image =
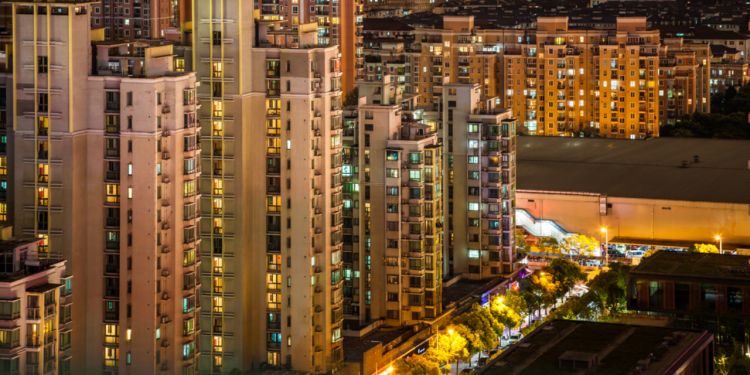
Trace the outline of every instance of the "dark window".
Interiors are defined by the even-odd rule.
[[[38,72],[41,73],[47,73],[48,71],[48,57],[46,56],[38,56]]]

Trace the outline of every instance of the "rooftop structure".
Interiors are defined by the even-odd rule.
[[[674,374],[686,371],[695,374],[713,374],[713,336],[707,332],[664,328],[578,321],[556,320],[545,324],[517,344],[507,350],[479,374],[490,375],[501,374],[505,375],[522,374],[526,375],[570,373],[605,374]]]
[[[685,279],[696,280],[694,279],[721,281],[736,284],[750,285],[750,256],[713,254],[705,253],[687,253],[660,251],[642,261],[631,273],[640,277],[650,276],[656,278]]]

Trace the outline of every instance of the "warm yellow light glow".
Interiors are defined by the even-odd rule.
[[[607,233],[608,231],[609,230],[605,227],[601,227],[600,230],[603,233]]]
[[[716,241],[720,241],[722,239],[721,235],[718,234],[714,236],[714,238]]]
[[[455,332],[454,331],[453,329],[449,329],[448,332],[449,335],[451,335]]]

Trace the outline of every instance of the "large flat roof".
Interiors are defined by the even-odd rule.
[[[614,139],[524,136],[518,138],[517,155],[517,187],[521,190],[536,190],[596,193],[618,197],[733,203],[750,203],[750,141],[689,138],[660,138],[644,140],[624,140]]]
[[[480,373],[484,375],[544,375],[565,373],[623,375],[637,373],[636,367],[648,362],[646,374],[659,374],[664,373],[684,359],[683,354],[692,354],[703,345],[710,343],[711,335],[706,332],[656,327],[652,327],[582,321],[554,320],[541,326],[519,343],[514,345],[503,353]],[[576,371],[570,369],[573,361],[577,362]]]
[[[643,258],[638,266],[630,272],[635,277],[651,276],[657,278],[699,279],[704,280],[708,279],[727,282],[750,284],[750,256],[718,254],[673,252],[669,251],[659,251],[649,257]]]

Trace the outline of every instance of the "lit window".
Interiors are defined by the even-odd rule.
[[[105,367],[117,367],[119,358],[119,350],[117,347],[105,346],[104,349],[104,363]]]
[[[280,212],[281,202],[281,197],[276,195],[271,195],[267,196],[267,211],[270,212]]]
[[[212,101],[212,112],[213,116],[218,117],[222,117],[223,115],[223,111],[224,107],[222,101],[221,101],[216,100]]]
[[[219,336],[213,336],[212,340],[213,350],[216,352],[222,352],[223,350],[223,337]]]
[[[215,78],[222,78],[223,74],[223,66],[222,62],[214,62],[212,65],[212,76]]]
[[[224,135],[224,131],[223,122],[220,120],[215,120],[213,121],[212,122],[212,135],[215,136],[222,136]]]
[[[480,254],[479,250],[475,249],[469,249],[468,252],[468,258],[473,259],[478,259],[480,255]]]
[[[212,260],[213,272],[218,273],[223,273],[224,269],[223,258],[219,257],[213,257]]]
[[[221,218],[214,218],[213,221],[213,230],[214,234],[223,234],[223,219]]]
[[[221,195],[224,193],[223,186],[223,180],[219,179],[213,179],[213,194],[216,195]]]
[[[104,339],[105,343],[112,344],[117,344],[119,340],[119,326],[116,324],[105,324],[104,329]]]
[[[47,206],[49,203],[49,192],[48,188],[44,187],[40,187],[39,189],[38,187],[38,205],[41,206]]]
[[[215,214],[219,214],[219,215],[223,213],[223,199],[221,198],[214,198],[212,201],[212,206],[214,215]]]
[[[213,312],[221,313],[224,312],[224,303],[223,305],[224,300],[223,297],[218,296],[214,296],[216,297],[213,297],[212,306]]]
[[[277,293],[267,293],[267,308],[270,309],[277,310],[281,308],[281,294]]]
[[[479,209],[479,203],[475,202],[470,202],[468,205],[469,212],[470,211],[478,211]]]
[[[106,203],[118,203],[120,200],[120,188],[119,184],[106,184]]]
[[[223,277],[219,276],[217,276],[213,278],[212,286],[213,284],[213,291],[216,293],[223,293],[224,289],[224,281]]]
[[[49,178],[49,164],[38,163],[38,182],[48,182]],[[6,172],[5,162],[6,158],[4,157],[0,157],[0,175],[4,175]]]

